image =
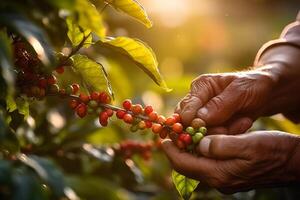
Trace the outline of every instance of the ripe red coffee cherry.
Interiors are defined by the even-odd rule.
[[[168,131],[170,130],[166,127],[165,126],[159,134],[160,138],[165,139],[168,135],[170,131]]]
[[[142,113],[143,111],[143,107],[139,104],[135,104],[137,105],[132,105],[131,108],[131,112],[132,110],[133,114],[137,115]]]
[[[131,100],[127,99],[122,103],[124,104],[122,104],[124,109],[129,110],[131,109],[132,104]]]
[[[76,109],[76,111],[77,115],[81,118],[85,117],[87,113],[87,108],[86,104],[82,103],[78,105]]]
[[[187,145],[191,144],[193,141],[192,142],[192,137],[188,134],[184,134],[186,133],[182,134],[181,133],[182,137],[181,141],[182,141]]]
[[[163,124],[165,123],[166,119],[163,115],[159,115],[157,121],[158,123]]]
[[[64,72],[64,67],[62,66],[58,67],[54,70],[59,74],[63,74]]]
[[[85,103],[88,103],[90,99],[90,97],[89,96],[82,93],[79,95],[80,100]]]
[[[109,117],[107,112],[103,111],[99,113],[99,123],[103,126],[107,126]]]
[[[198,118],[196,118],[192,120],[191,125],[195,130],[197,130],[201,127],[205,127],[205,123],[202,119]]]
[[[72,94],[77,94],[80,88],[79,84],[75,83],[72,84],[73,89]]]
[[[100,103],[109,104],[111,102],[111,98],[106,92],[102,92],[99,94],[99,98],[98,99]]]
[[[62,88],[62,89],[59,90],[59,93],[61,96],[62,97],[66,95],[66,90]]]
[[[79,102],[77,100],[73,99],[69,101],[69,105],[71,109],[75,109],[79,104]]]
[[[122,119],[123,119],[123,118],[126,113],[126,112],[122,110],[118,110],[116,113],[117,118]]]
[[[179,114],[178,113],[174,113],[172,116],[175,120],[175,124],[177,122],[181,122],[181,118]]]
[[[160,133],[162,131],[163,127],[161,124],[158,124],[156,123],[152,125],[152,132],[155,133]]]
[[[50,75],[52,76],[47,77],[47,81],[49,85],[52,85],[57,83],[57,80],[55,76],[54,75]]]
[[[176,123],[172,126],[172,130],[177,133],[181,133],[183,131],[183,127],[181,123]]]
[[[99,97],[99,93],[97,92],[92,92],[90,96],[90,99],[93,100],[98,101]]]
[[[109,117],[113,116],[114,112],[112,109],[106,109],[105,111]]]
[[[148,115],[150,121],[155,122],[158,118],[158,114],[155,112],[153,112]]]
[[[129,123],[127,124],[132,124],[133,123],[133,119],[132,115],[127,113],[128,114],[125,114],[123,118],[124,122]]]
[[[146,127],[147,128],[151,128],[152,126],[152,122],[150,121],[145,121]]]
[[[166,120],[165,124],[168,126],[172,126],[176,121],[174,117],[168,117]]]
[[[39,87],[44,88],[46,88],[48,83],[47,80],[48,79],[46,79],[43,77],[39,79]]]
[[[144,112],[147,116],[148,115],[154,111],[152,106],[148,105],[144,108]]]

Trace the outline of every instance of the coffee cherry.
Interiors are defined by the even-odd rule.
[[[40,88],[46,88],[48,83],[46,78],[43,77],[39,79],[39,83],[38,84]]]
[[[99,113],[99,123],[103,126],[107,126],[109,117],[107,113],[108,112],[103,111]]]
[[[196,133],[194,134],[196,135],[192,136],[192,139],[194,144],[198,144],[204,136],[203,135],[202,133],[198,132]]]
[[[93,100],[91,100],[88,102],[88,106],[92,108],[97,108],[98,106],[98,105],[97,101]]]
[[[65,91],[67,95],[71,95],[73,91],[73,89],[72,85],[68,85],[65,90]]]
[[[174,143],[176,144],[176,142],[178,138],[178,134],[176,132],[172,131],[169,133],[169,137],[173,142]]]
[[[52,85],[57,83],[57,80],[55,76],[54,75],[50,75],[52,76],[47,77],[47,81],[49,85]]]
[[[159,134],[160,138],[165,139],[168,135],[170,131],[168,131],[170,130],[166,127],[165,126]]]
[[[31,93],[34,97],[38,97],[40,93],[40,88],[36,86],[32,86],[30,89]]]
[[[152,126],[152,122],[150,121],[145,121],[146,127],[147,128],[151,128]]]
[[[80,88],[79,84],[75,83],[72,84],[73,89],[72,94],[77,94]]]
[[[140,121],[138,124],[139,129],[144,130],[146,127],[146,122],[144,121]]]
[[[144,108],[144,112],[147,116],[148,115],[153,112],[153,107],[149,105]]]
[[[190,126],[186,128],[186,132],[190,134],[191,136],[195,134],[195,131],[193,127]]]
[[[179,114],[178,113],[174,113],[172,116],[175,120],[175,124],[177,122],[181,122],[181,118]]]
[[[180,134],[183,135],[183,141],[186,145],[190,145],[193,141],[192,142],[192,137],[188,134]]]
[[[79,95],[80,100],[85,103],[88,103],[90,99],[90,97],[89,96],[82,93]]]
[[[133,123],[133,119],[132,115],[127,113],[128,114],[125,114],[123,118],[124,122],[129,123],[127,124],[132,124]]]
[[[60,89],[58,85],[56,84],[52,84],[54,85],[50,85],[48,89],[48,92],[51,94],[57,94],[58,93]]]
[[[155,133],[160,133],[162,131],[163,127],[161,124],[158,124],[156,123],[152,125],[152,132]]]
[[[132,125],[130,128],[131,133],[132,132],[134,132],[138,131],[139,128],[138,125]]]
[[[76,111],[77,115],[81,118],[85,117],[87,113],[87,108],[86,104],[82,103],[78,105],[76,109]]]
[[[94,114],[95,112],[95,110],[93,108],[89,107],[88,106],[88,111],[87,109],[88,114]]]
[[[63,74],[64,72],[64,67],[62,66],[58,67],[54,70],[59,74]]]
[[[206,135],[207,131],[207,128],[205,127],[201,127],[199,128],[199,132],[200,132],[204,135]]]
[[[46,96],[46,90],[44,88],[40,88],[39,98],[42,98]]]
[[[99,97],[100,94],[97,92],[92,92],[90,96],[90,99],[93,100],[98,101]]]
[[[106,92],[102,92],[99,94],[99,98],[98,99],[100,103],[109,104],[111,102],[111,98]]]
[[[105,111],[108,115],[109,117],[113,116],[114,112],[112,109],[106,109]]]
[[[196,118],[192,120],[191,125],[195,130],[198,130],[200,127],[205,126],[205,122],[201,119],[200,118]]]
[[[77,100],[73,99],[69,101],[69,105],[71,109],[75,109],[79,104],[79,102]]]
[[[133,113],[133,114],[137,115],[142,113],[143,111],[143,107],[139,104],[135,104],[137,105],[132,105],[130,109]]]
[[[122,103],[124,104],[122,104],[124,109],[129,110],[131,109],[132,104],[131,100],[127,99]]]
[[[175,122],[176,124],[176,121],[174,117],[168,117],[166,120],[165,124],[168,126],[172,126]]]
[[[117,118],[119,119],[123,119],[123,118],[126,113],[126,112],[122,110],[118,110],[116,113]]]
[[[181,123],[176,123],[172,126],[172,130],[177,133],[181,133],[183,131],[183,127]]]
[[[153,112],[148,115],[150,121],[155,122],[157,120],[158,116],[159,115],[155,112]]]
[[[157,123],[164,124],[166,120],[166,118],[164,116],[160,115],[159,114],[157,121]]]

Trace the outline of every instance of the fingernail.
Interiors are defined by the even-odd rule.
[[[209,148],[211,140],[212,139],[210,139],[206,137],[205,137],[200,141],[199,148],[202,155],[207,156],[209,155]]]
[[[197,114],[199,115],[197,116],[204,116],[208,114],[208,109],[204,107],[200,109],[199,109]]]

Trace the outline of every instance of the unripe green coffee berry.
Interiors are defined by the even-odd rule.
[[[98,105],[97,101],[93,100],[91,100],[90,102],[89,100],[88,106],[92,108],[94,108],[98,107]]]
[[[204,135],[206,135],[207,131],[207,128],[205,127],[201,127],[199,128],[199,132],[200,132]]]
[[[194,134],[196,135],[192,136],[192,139],[194,144],[198,144],[204,136],[203,135],[202,133],[198,132],[196,133]]]
[[[71,95],[73,91],[73,87],[70,85],[68,85],[65,90],[65,91],[67,95]]]
[[[88,111],[87,109],[88,114],[93,114],[94,113],[94,109],[90,107],[88,107]]]
[[[134,125],[130,127],[130,131],[133,132],[139,131],[137,130],[139,129],[138,125]]]
[[[193,127],[190,126],[186,128],[186,132],[190,134],[192,137],[195,133],[195,131]]]

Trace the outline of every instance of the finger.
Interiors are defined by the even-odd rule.
[[[227,126],[217,126],[213,127],[209,127],[207,130],[207,135],[228,135],[229,133],[229,131]]]
[[[182,123],[186,126],[188,126],[195,117],[197,111],[203,104],[199,98],[190,94],[187,95],[187,96],[183,98],[183,99],[179,104],[179,106],[177,106],[176,111],[179,115],[180,113]]]
[[[236,118],[233,122],[232,121],[229,125],[228,131],[230,135],[236,135],[244,133],[250,128],[251,128],[252,124],[253,124],[253,120],[251,118],[247,117],[242,117],[237,119]]]
[[[197,118],[198,117],[202,119],[209,125],[216,125],[221,124],[225,122],[231,118],[239,109],[240,99],[241,99],[241,95],[240,93],[235,91],[235,87],[231,86],[228,86],[222,93],[208,101],[202,108],[198,110],[197,114]]]
[[[200,141],[200,142],[196,149],[198,152],[206,157],[212,158],[220,160],[236,159],[237,158],[244,159],[248,159],[248,157],[247,150],[249,145],[248,142],[247,137],[234,136],[228,135],[210,135],[205,137]]]
[[[199,179],[200,178],[207,175],[212,173],[213,169],[215,169],[215,162],[212,160],[202,157],[196,157],[189,153],[180,151],[173,143],[171,140],[167,139],[162,142],[162,147],[167,156],[175,170],[182,174],[187,176],[190,177]]]

